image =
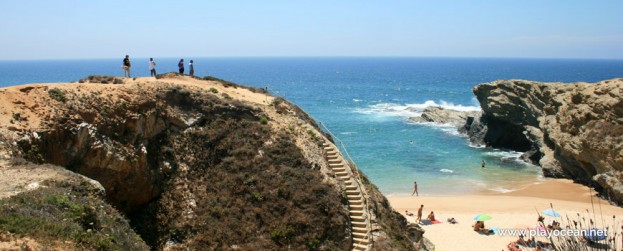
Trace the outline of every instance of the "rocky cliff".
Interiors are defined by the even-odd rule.
[[[520,80],[507,80],[477,85],[473,90],[483,110],[482,116],[469,118],[467,124],[462,130],[469,133],[472,141],[490,146],[510,149],[527,152],[524,157],[541,166],[545,175],[552,177],[566,177],[594,187],[605,196],[623,205],[623,79],[614,79],[593,84],[585,83],[564,84],[560,83],[543,83]]]
[[[102,196],[130,221],[132,227],[140,236],[136,245],[146,245],[155,250],[282,250],[351,249],[352,230],[344,184],[330,169],[322,148],[322,138],[327,138],[310,117],[297,107],[260,89],[248,88],[212,78],[198,79],[166,73],[154,78],[125,79],[93,76],[75,83],[27,85],[0,89],[0,101],[5,109],[0,115],[0,148],[5,161],[0,163],[1,168],[15,168],[13,158],[22,157],[33,163],[33,170],[38,171],[39,164],[52,164],[97,181],[102,187]],[[392,209],[377,189],[368,182],[369,203],[372,208],[372,249],[414,250],[428,248],[423,245],[422,230],[416,226],[407,226],[406,220]],[[42,241],[41,236],[35,231],[11,229],[23,236]],[[89,249],[94,246],[66,244],[62,249]],[[46,235],[43,243],[49,247],[58,247],[52,236]],[[63,203],[55,204],[43,199],[45,206],[67,210]],[[86,233],[100,233],[102,228],[87,227]],[[27,179],[28,174],[15,176],[16,180]],[[77,193],[70,196],[82,198],[85,193]],[[12,227],[0,223],[1,230]],[[128,227],[129,235],[135,233]],[[70,239],[71,244],[80,242]]]

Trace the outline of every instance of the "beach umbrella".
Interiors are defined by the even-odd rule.
[[[474,216],[474,221],[484,221],[492,219],[492,217],[488,215],[484,214],[480,214],[475,217]]]
[[[607,237],[606,231],[602,229],[601,229],[592,228],[585,231],[584,237],[591,241],[600,241],[606,239]]]
[[[561,217],[561,215],[559,213],[552,209],[546,209],[542,211],[543,214],[554,217]]]

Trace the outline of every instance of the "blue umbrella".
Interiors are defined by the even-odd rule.
[[[561,217],[561,215],[557,212],[552,209],[546,209],[542,211],[543,214],[554,217]]]
[[[592,228],[585,231],[584,237],[591,241],[599,241],[603,240],[607,238],[607,235],[606,230],[602,229],[600,229]]]

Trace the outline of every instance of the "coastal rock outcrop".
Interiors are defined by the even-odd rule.
[[[256,250],[311,249],[348,250],[352,248],[352,229],[343,181],[337,179],[325,158],[320,138],[327,138],[310,117],[297,107],[282,99],[270,96],[264,90],[245,87],[209,77],[202,79],[166,73],[154,78],[121,79],[103,76],[86,78],[78,83],[21,86],[0,89],[6,112],[0,114],[0,146],[7,149],[0,152],[8,159],[22,157],[32,162],[33,166],[53,164],[87,177],[102,185],[105,198],[127,218],[140,237],[140,249],[145,249],[145,243],[153,250],[211,249],[216,250]],[[423,229],[407,225],[406,219],[392,209],[381,193],[362,174],[372,214],[368,216],[373,223],[371,249],[376,250],[426,250],[432,247],[422,236]],[[106,228],[89,228],[86,222],[89,233]]]
[[[477,85],[473,90],[483,110],[482,117],[469,118],[462,130],[470,134],[470,139],[476,143],[482,143],[488,146],[511,149],[526,152],[523,157],[541,166],[546,176],[570,178],[584,184],[593,186],[605,196],[619,204],[623,204],[623,79],[613,79],[592,84],[586,83],[565,84],[561,83],[544,83],[521,80],[505,80]]]
[[[442,124],[452,125],[458,127],[464,125],[466,120],[470,117],[477,117],[480,113],[476,111],[464,112],[466,111],[458,111],[449,109],[445,109],[441,107],[428,107],[423,110],[421,117],[411,117],[410,120],[414,122],[430,122]]]

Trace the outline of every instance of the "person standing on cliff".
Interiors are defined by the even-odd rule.
[[[485,162],[483,159],[481,163],[481,168],[484,169],[485,167]]]
[[[412,194],[413,197],[413,194],[417,194],[415,195],[419,196],[417,185],[417,181],[414,180],[414,190]]]
[[[181,58],[178,64],[179,72],[179,74],[182,74],[183,76],[184,72],[184,60],[182,59]]]
[[[122,67],[124,70],[124,77],[128,77],[129,78],[131,77],[130,72],[131,63],[130,62],[129,55],[126,55],[124,59],[123,58],[123,63]]]
[[[189,74],[191,77],[194,76],[194,69],[193,60],[190,60],[189,67]]]
[[[152,77],[156,77],[157,73],[156,75],[156,70],[155,68],[156,64],[153,59],[154,58],[150,58],[149,66],[150,72]]]

